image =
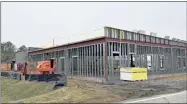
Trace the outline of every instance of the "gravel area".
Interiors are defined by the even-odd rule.
[[[174,75],[158,76],[160,77],[153,76],[155,77],[146,81],[139,81],[131,82],[123,81],[122,83],[118,84],[109,85],[97,83],[92,82],[88,81],[76,81],[74,84],[79,86],[88,87],[96,89],[105,91],[106,92],[112,92],[113,94],[121,97],[120,100],[121,101],[129,99],[139,98],[143,97],[147,97],[162,94],[173,93],[181,91],[186,90],[187,86],[187,75],[185,74],[178,74]]]
[[[187,75],[182,74],[184,75],[170,76],[171,78],[176,77],[177,79],[178,80],[171,79],[173,80],[167,80],[170,78],[162,79],[161,78],[158,80],[154,79],[146,81],[134,82],[124,82],[120,85],[116,85],[116,87],[112,86],[110,86],[106,87],[108,88],[115,93],[120,95],[124,100],[128,99],[144,97],[148,97],[150,96],[162,94],[171,93],[182,91],[187,89],[187,76]],[[181,81],[180,79],[181,76]],[[184,79],[185,77],[186,79]]]

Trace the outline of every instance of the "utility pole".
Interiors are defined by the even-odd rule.
[[[54,46],[54,37],[53,39],[53,48]]]
[[[119,47],[120,51],[119,49],[120,53],[119,51],[120,55],[119,54],[120,58],[120,60],[119,58],[120,64],[120,68],[121,66],[121,42],[122,36],[124,32],[121,30],[120,33],[120,49]]]

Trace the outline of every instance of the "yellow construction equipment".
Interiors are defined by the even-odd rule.
[[[136,67],[130,68],[132,67],[121,67],[120,70],[120,79],[123,80],[135,81],[138,80],[147,80],[147,68],[142,68]]]

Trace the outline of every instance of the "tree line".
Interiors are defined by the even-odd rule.
[[[24,51],[28,49],[25,45],[20,46],[22,47],[16,48],[16,45],[9,41],[7,42],[5,42],[1,43],[1,61],[4,61],[15,58],[15,53],[18,51]]]

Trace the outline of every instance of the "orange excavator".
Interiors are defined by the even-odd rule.
[[[62,86],[66,86],[67,78],[65,74],[66,73],[55,73],[56,69],[56,65],[57,63],[55,59],[51,59],[48,61],[41,61],[36,63],[36,62],[25,63],[25,67],[23,69],[23,76],[22,76],[24,80],[33,81],[33,80],[40,81],[50,82],[50,81],[55,83],[54,89],[55,88],[57,88]],[[30,67],[31,69],[29,69],[28,64],[32,65],[35,64],[36,66],[34,70],[30,70],[33,69],[34,68]]]
[[[40,74],[53,74],[56,69],[56,61],[54,59],[50,59],[50,61],[45,61],[38,63],[37,67],[36,68],[36,72]]]
[[[28,70],[30,69],[27,67],[27,64],[25,64],[26,68],[25,66],[22,72],[24,76],[26,74],[28,74],[26,73],[39,74],[54,74],[54,73],[56,69],[56,63],[55,59],[50,59],[50,61],[43,61],[37,62],[35,71]]]

